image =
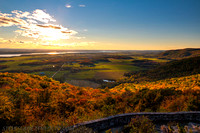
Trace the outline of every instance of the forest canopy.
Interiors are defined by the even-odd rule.
[[[42,126],[46,125],[53,126],[62,125],[69,126],[81,122],[123,113],[148,111],[160,111],[164,112],[181,111],[200,111],[200,99],[199,95],[200,91],[200,74],[178,78],[174,78],[152,82],[148,82],[139,84],[129,83],[122,84],[111,89],[106,88],[104,89],[95,89],[87,87],[78,87],[65,83],[61,83],[45,76],[32,75],[21,73],[0,73],[0,122],[5,124],[1,127],[13,125],[18,126]]]

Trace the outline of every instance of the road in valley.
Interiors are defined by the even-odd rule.
[[[64,62],[63,64],[58,71],[57,71],[53,74],[51,78],[53,78],[62,68],[65,64]]]

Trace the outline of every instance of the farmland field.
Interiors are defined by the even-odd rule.
[[[22,72],[50,77],[61,82],[65,82],[67,81],[77,85],[75,82],[87,82],[87,80],[90,84],[93,82],[101,83],[105,80],[109,80],[114,81],[123,77],[124,73],[145,70],[149,68],[142,66],[140,62],[139,64],[134,62],[139,60],[146,63],[146,61],[151,61],[150,66],[156,65],[166,61],[167,60],[158,59],[154,57],[144,57],[144,56],[129,52],[129,53],[119,51],[112,53],[78,53],[56,54],[50,54],[26,55],[15,57],[0,57],[0,66],[4,66],[0,70],[2,72]]]

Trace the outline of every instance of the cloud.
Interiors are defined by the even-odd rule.
[[[65,6],[66,8],[70,8],[73,7],[69,4],[66,4]]]
[[[35,24],[39,23],[36,21],[31,19],[27,19],[27,22]]]
[[[87,7],[84,5],[79,5],[79,7]]]
[[[25,43],[23,41],[19,41],[19,43]]]
[[[0,15],[0,27],[7,27],[15,25],[23,25],[27,24],[27,22],[21,19],[11,17],[1,14]]]
[[[39,24],[33,24],[29,25],[29,27],[25,27],[28,29],[21,30],[17,30],[16,32],[23,36],[28,37],[30,37],[36,39],[51,41],[53,40],[70,39],[71,36],[77,34],[77,32],[73,30],[68,30],[68,29],[61,26],[49,24],[43,24],[45,25]]]
[[[16,35],[15,39],[11,39],[7,40],[0,38],[0,43],[5,45],[10,44],[13,46],[26,46],[31,45],[32,47],[37,46],[39,46],[62,47],[70,48],[75,47],[83,47],[92,46],[97,42],[81,42],[80,38],[81,39],[83,39],[86,37],[81,37],[77,36],[78,32],[74,30],[70,29],[67,28],[61,25],[57,24],[55,18],[49,14],[45,11],[38,9],[37,9],[32,12],[29,12],[25,11],[25,12],[17,10],[12,11],[11,14],[1,13],[0,11],[0,27],[8,27],[13,26],[17,27],[17,30],[13,31],[17,34]],[[69,38],[70,43],[66,43]],[[85,32],[88,29],[84,29]],[[21,39],[24,38],[26,39]]]
[[[23,41],[19,41],[11,40],[7,40],[3,38],[0,38],[0,43],[4,43],[17,44],[22,44],[26,42]]]
[[[15,26],[19,29],[14,32],[19,34],[16,35],[21,36],[28,37],[33,39],[42,40],[40,41],[44,40],[48,41],[65,39],[69,39],[78,33],[77,31],[71,30],[60,25],[53,24],[50,22],[56,22],[56,20],[54,18],[44,11],[39,9],[37,9],[32,12],[24,12],[16,10],[12,11],[12,14],[10,14],[0,13],[0,27],[5,26],[3,27]]]
[[[12,16],[12,14],[1,13],[0,11],[0,16],[7,17]]]
[[[23,12],[21,11],[15,10],[11,12],[16,15],[17,18],[21,18],[28,17],[29,14],[30,16],[30,13],[28,12]]]
[[[77,32],[73,30],[64,30],[66,31],[61,31],[62,33],[67,34],[74,35],[78,33],[79,32]]]
[[[17,18],[28,18],[27,22],[28,21],[33,23],[37,23],[37,21],[44,22],[42,23],[47,23],[51,21],[51,22],[55,22],[56,20],[51,16],[49,14],[42,10],[38,9],[34,10],[31,14],[30,12],[25,12],[17,10],[12,11],[12,12],[15,16]]]
[[[28,16],[28,18],[36,20],[42,22],[47,23],[51,21],[51,22],[55,22],[56,20],[47,13],[42,10],[38,9],[37,8],[34,12],[33,10],[33,14],[30,16]]]
[[[70,34],[72,32],[70,31],[60,31],[63,33]]]
[[[45,28],[49,28],[58,29],[62,29],[61,26],[49,24],[45,25],[42,25],[38,24],[37,26]]]

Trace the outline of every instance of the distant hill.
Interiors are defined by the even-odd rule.
[[[184,59],[171,61],[164,64],[153,69],[149,69],[151,70],[137,72],[127,73],[128,78],[123,79],[121,79],[125,81],[118,81],[121,82],[136,82],[151,81],[155,81],[170,78],[178,77],[187,76],[195,74],[200,74],[200,56],[196,57],[186,58]]]
[[[193,48],[186,48],[188,49],[183,49],[171,50],[165,51],[161,53],[160,52],[157,56],[159,57],[157,58],[172,59],[179,59],[191,57],[200,56],[200,48],[195,48],[197,49]]]

